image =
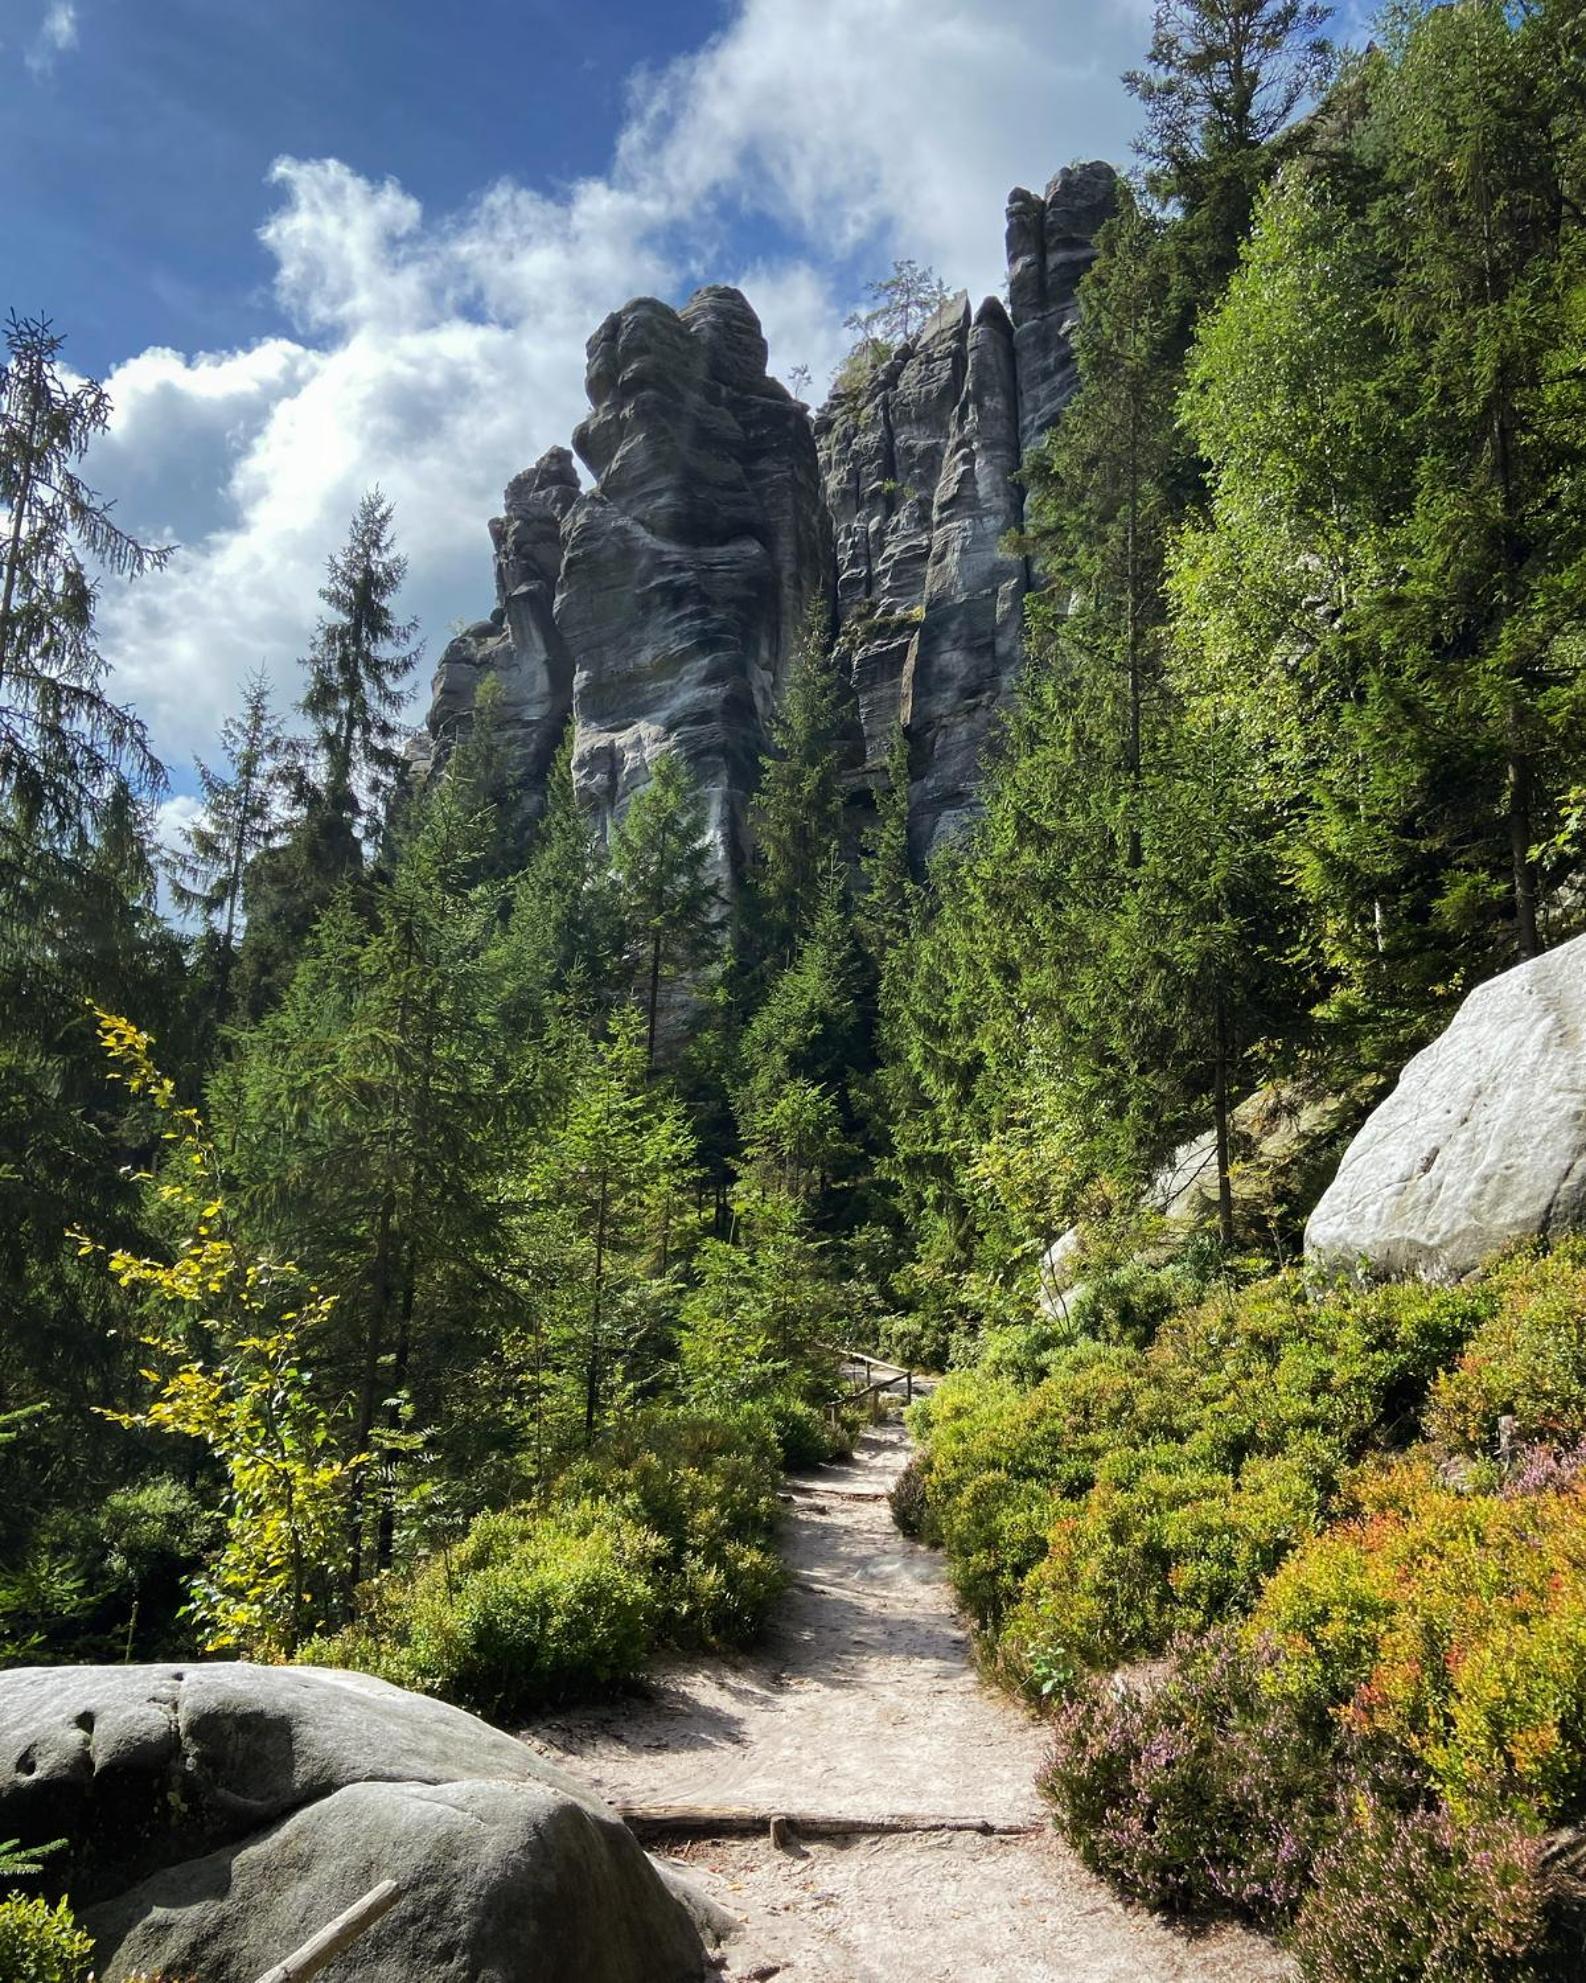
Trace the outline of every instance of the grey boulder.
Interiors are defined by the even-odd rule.
[[[1459,1280],[1508,1243],[1563,1231],[1586,1220],[1586,936],[1492,979],[1469,995],[1441,1037],[1408,1063],[1396,1088],[1366,1121],[1310,1218],[1306,1233],[1307,1257],[1330,1270],[1446,1282]]]
[[[0,1676],[0,1836],[71,1841],[58,1873],[93,1936],[103,1983],[144,1971],[202,1975],[206,1983],[250,1983],[382,1879],[398,1881],[399,1903],[338,1965],[338,1976],[405,1980],[586,1978],[598,1983],[691,1983],[706,1972],[696,1912],[659,1874],[618,1818],[592,1793],[519,1742],[468,1714],[361,1675],[319,1669],[202,1665],[25,1669]]]

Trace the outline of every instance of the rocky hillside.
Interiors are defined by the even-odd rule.
[[[1041,196],[1016,188],[1007,204],[1008,304],[957,297],[858,385],[838,392],[815,417],[766,371],[767,348],[751,304],[732,288],[704,288],[681,310],[641,297],[608,317],[588,343],[589,414],[572,439],[594,483],[582,489],[572,455],[557,447],[507,486],[502,517],[492,519],[497,605],[445,648],[415,758],[421,777],[467,728],[481,681],[499,678],[503,725],[520,768],[524,823],[539,811],[548,764],[570,715],[575,723],[575,778],[590,813],[607,824],[667,747],[681,752],[706,798],[717,865],[729,884],[745,860],[746,812],[773,709],[801,634],[814,616],[839,630],[838,653],[853,693],[852,784],[859,805],[883,777],[894,725],[906,726],[911,766],[911,836],[921,857],[975,809],[981,746],[1018,670],[1028,566],[1002,547],[1022,516],[1021,461],[1059,416],[1076,380],[1070,345],[1077,288],[1117,194],[1113,168],[1098,162],[1064,169]]]

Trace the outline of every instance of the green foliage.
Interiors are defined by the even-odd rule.
[[[1160,1650],[1180,1631],[1211,1625],[1250,1606],[1285,1555],[1317,1530],[1354,1461],[1407,1423],[1430,1384],[1494,1307],[1492,1290],[1339,1289],[1315,1300],[1298,1275],[1290,1274],[1209,1299],[1172,1319],[1144,1349],[1083,1339],[1049,1357],[1050,1376],[1032,1390],[977,1371],[951,1376],[917,1412],[930,1526],[944,1541],[956,1589],[1015,1678],[1058,1655],[1075,1670]]]
[[[706,835],[706,808],[680,755],[668,749],[655,760],[649,780],[630,800],[614,834],[611,856],[633,996],[644,1014],[647,1064],[655,1063],[664,992],[672,985],[702,971],[715,958],[720,942],[720,905]]]
[[[295,1266],[251,1255],[231,1237],[215,1156],[196,1111],[181,1106],[172,1082],[153,1065],[150,1039],[118,1016],[99,1014],[102,1047],[130,1094],[149,1109],[169,1150],[158,1178],[149,1180],[163,1218],[176,1234],[171,1261],[114,1248],[108,1255],[108,1269],[121,1287],[142,1296],[140,1341],[164,1368],[144,1372],[156,1395],[143,1412],[105,1411],[114,1422],[203,1441],[226,1471],[228,1502],[225,1541],[217,1560],[194,1585],[191,1602],[207,1633],[207,1650],[234,1649],[267,1657],[288,1653],[319,1618],[340,1571],[346,1540],[343,1507],[364,1455],[340,1453],[336,1409],[326,1403],[303,1359],[331,1314],[332,1301],[306,1282]],[[105,1249],[79,1232],[79,1252],[86,1256]]]
[[[433,1557],[408,1576],[385,1578],[364,1590],[358,1618],[335,1637],[306,1645],[301,1656],[310,1662],[353,1666],[500,1717],[633,1677],[660,1644],[736,1644],[751,1634],[781,1584],[781,1566],[772,1545],[778,1458],[767,1428],[750,1414],[652,1411],[622,1426],[562,1476],[548,1498],[480,1516],[460,1544]]]
[[[404,680],[416,664],[419,650],[410,646],[417,622],[398,622],[392,604],[406,577],[408,561],[394,550],[392,505],[375,488],[359,499],[344,547],[327,561],[327,579],[320,596],[329,613],[321,618],[304,664],[307,680],[300,707],[311,723],[318,760],[318,797],[331,814],[354,819],[390,788],[400,763],[400,714],[405,698]]]
[[[51,1906],[46,1900],[13,1894],[0,1901],[0,1973],[11,1983],[88,1983],[92,1940],[78,1927],[64,1899]]]

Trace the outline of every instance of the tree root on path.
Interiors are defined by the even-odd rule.
[[[893,1814],[847,1815],[726,1806],[616,1804],[616,1810],[640,1840],[682,1835],[701,1836],[749,1835],[766,1832],[778,1846],[791,1834],[829,1837],[931,1832],[962,1832],[990,1836],[1019,1836],[1040,1828],[1037,1821],[997,1822],[988,1817],[935,1814]]]

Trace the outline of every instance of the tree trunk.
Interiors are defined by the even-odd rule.
[[[651,954],[648,991],[647,1062],[647,1072],[653,1070],[657,1035],[659,991],[662,957],[662,935],[658,927],[653,936]]]
[[[378,1218],[370,1313],[366,1330],[354,1451],[366,1455],[376,1416],[379,1385],[379,1366],[384,1344],[384,1328],[391,1295],[393,1228],[396,1208],[394,1190],[389,1184],[383,1194]],[[362,1578],[365,1499],[364,1482],[368,1471],[366,1465],[355,1472],[350,1497],[350,1542],[349,1589],[355,1588]]]
[[[1218,1230],[1221,1243],[1230,1249],[1234,1243],[1234,1225],[1231,1180],[1231,1132],[1229,1096],[1230,1033],[1223,996],[1219,991],[1216,1002],[1216,1036],[1214,1074],[1214,1112],[1218,1198]]]
[[[607,1173],[602,1170],[597,1206],[594,1278],[592,1297],[591,1330],[587,1368],[584,1435],[586,1448],[592,1444],[599,1415],[601,1383],[601,1339],[607,1220],[609,1199],[609,1183]]]
[[[1533,958],[1541,952],[1538,930],[1535,872],[1531,859],[1531,769],[1528,757],[1518,748],[1514,722],[1511,717],[1511,746],[1507,764],[1508,784],[1508,822],[1511,856],[1517,955],[1522,962]]]

